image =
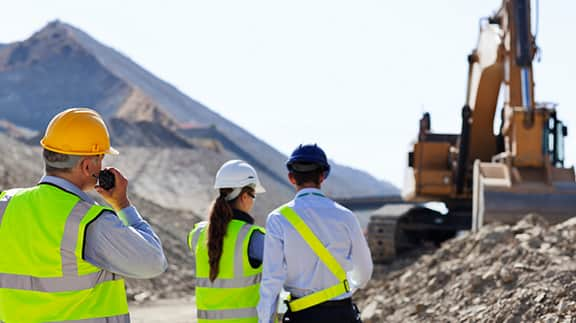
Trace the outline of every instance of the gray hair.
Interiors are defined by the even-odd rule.
[[[43,157],[45,165],[45,169],[46,173],[59,172],[69,172],[76,166],[83,156],[63,154],[44,149],[43,152]]]

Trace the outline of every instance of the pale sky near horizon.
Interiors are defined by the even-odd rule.
[[[500,0],[469,1],[455,0],[426,1],[320,0],[267,1],[263,0],[221,1],[121,1],[103,0],[90,2],[65,0],[38,1],[20,0],[3,4],[0,13],[0,44],[24,40],[51,20],[59,19],[83,30],[99,41],[121,52],[157,76],[203,104],[244,128],[287,155],[300,142],[317,142],[335,162],[366,171],[378,178],[402,187],[407,153],[418,131],[418,121],[423,111],[431,112],[433,132],[458,133],[460,128],[460,110],[464,102],[467,77],[467,56],[477,43],[479,18],[492,14],[501,4]],[[535,62],[536,101],[559,102],[558,115],[570,128],[566,143],[567,164],[572,165],[576,159],[576,46],[572,38],[576,33],[576,0],[540,1],[539,24],[537,43],[541,49],[541,62]]]

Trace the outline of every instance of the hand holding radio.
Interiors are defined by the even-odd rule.
[[[105,190],[109,190],[115,186],[115,176],[110,170],[106,169],[100,171],[98,177],[98,186],[102,187]]]
[[[127,196],[127,192],[128,180],[115,168],[111,167],[100,171],[98,175],[98,183],[95,187],[96,191],[117,211],[129,206],[131,206]]]

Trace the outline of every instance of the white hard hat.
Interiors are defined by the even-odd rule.
[[[251,186],[254,188],[256,193],[262,193],[266,191],[260,183],[258,176],[254,168],[247,163],[241,160],[230,160],[223,164],[218,171],[215,178],[214,188],[218,189],[223,188],[242,188],[246,186]]]

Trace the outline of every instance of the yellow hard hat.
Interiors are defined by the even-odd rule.
[[[94,110],[87,108],[72,108],[61,112],[54,117],[50,122],[47,128],[44,136],[40,142],[43,148],[54,152],[71,155],[91,155],[112,154],[117,155],[118,151],[111,147],[109,135],[107,128],[101,116]]]

